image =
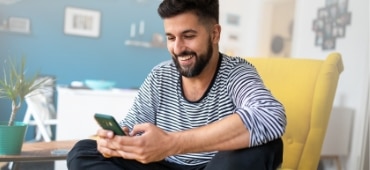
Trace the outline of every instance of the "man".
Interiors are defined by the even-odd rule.
[[[151,170],[155,169],[166,170],[190,169],[207,170],[236,170],[240,169],[259,170],[269,170],[276,169],[282,162],[283,145],[280,138],[285,131],[286,119],[283,106],[275,99],[264,85],[254,67],[242,58],[227,56],[219,52],[218,46],[221,30],[219,23],[219,7],[218,0],[165,0],[159,5],[158,12],[164,22],[164,26],[167,39],[167,47],[173,61],[164,62],[156,66],[147,77],[141,87],[133,105],[125,119],[120,123],[128,136],[114,136],[111,131],[99,130],[97,141],[91,140],[83,140],[77,143],[70,152],[67,160],[68,168],[72,170],[83,169],[98,169]]]

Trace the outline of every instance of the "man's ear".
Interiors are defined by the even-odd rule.
[[[213,43],[218,43],[220,41],[221,27],[219,24],[215,24],[213,27],[212,32],[212,39]]]

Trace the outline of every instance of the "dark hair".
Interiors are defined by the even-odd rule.
[[[159,6],[157,11],[161,18],[163,19],[175,16],[179,14],[181,14],[185,12],[194,11],[195,13],[199,18],[201,22],[208,23],[212,21],[219,23],[219,1],[217,0],[163,0]]]

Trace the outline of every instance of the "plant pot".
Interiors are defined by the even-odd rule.
[[[26,124],[22,122],[14,122],[14,126],[8,126],[8,122],[2,121],[0,121],[0,155],[16,155],[21,153],[21,151],[25,136],[27,128],[27,124]]]

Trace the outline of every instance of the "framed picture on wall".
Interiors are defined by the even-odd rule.
[[[226,19],[227,24],[235,26],[239,26],[240,22],[240,16],[236,14],[227,14]]]
[[[347,9],[348,4],[348,0],[326,0],[326,6],[318,8],[317,13],[317,18],[313,20],[312,29],[315,33],[315,46],[321,46],[323,50],[331,50],[335,49],[336,43],[336,39],[340,38],[344,38],[346,33],[346,26],[350,25],[351,21],[351,13]]]
[[[91,37],[98,37],[100,33],[100,27],[101,13],[98,11],[86,9],[77,8],[71,7],[67,7],[65,11],[64,31],[65,33],[66,34]]]
[[[29,34],[30,32],[30,19],[26,18],[12,17],[11,16],[8,20],[8,30],[12,32],[24,33]]]

